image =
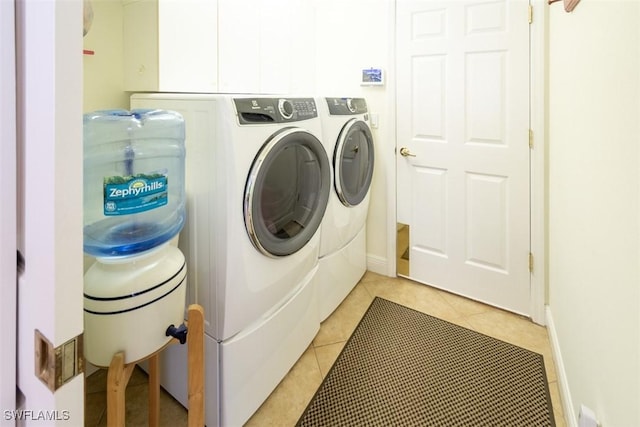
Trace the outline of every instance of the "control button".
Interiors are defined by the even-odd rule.
[[[294,109],[293,105],[289,100],[283,99],[279,99],[278,104],[278,109],[281,115],[286,119],[290,119],[293,117]]]

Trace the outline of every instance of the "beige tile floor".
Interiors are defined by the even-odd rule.
[[[561,405],[556,373],[546,329],[522,317],[402,278],[388,278],[368,271],[349,295],[330,317],[323,322],[319,332],[311,344],[270,396],[246,423],[246,427],[293,426],[319,386],[374,297],[379,296],[453,323],[542,354],[544,358],[557,427],[566,427]],[[127,426],[146,425],[146,375],[138,370],[127,389]],[[95,374],[96,380],[87,379],[86,426],[106,426],[104,403],[104,378],[107,373],[103,370]],[[163,393],[161,415],[163,425],[172,426],[186,425],[186,411],[169,396]]]

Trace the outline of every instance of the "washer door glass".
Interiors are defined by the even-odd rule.
[[[313,236],[319,227],[327,206],[330,188],[330,165],[324,147],[316,137],[303,129],[295,128],[286,128],[270,137],[255,158],[245,187],[244,202],[245,225],[253,245],[264,254],[273,257],[290,255],[301,249]]]
[[[346,123],[341,132],[334,151],[335,189],[340,200],[346,206],[355,206],[361,203],[366,196],[371,185],[374,163],[374,150],[372,134],[368,125],[363,121],[354,118]]]

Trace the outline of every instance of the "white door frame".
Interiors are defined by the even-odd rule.
[[[16,0],[16,111],[18,206],[17,245],[25,259],[25,267],[18,279],[17,385],[21,392],[21,410],[13,417],[17,424],[26,426],[49,425],[80,425],[84,423],[84,376],[80,374],[82,363],[74,363],[73,356],[65,359],[64,369],[46,369],[45,357],[37,358],[37,354],[52,355],[66,343],[81,344],[71,340],[83,333],[82,177],[82,104],[83,100],[82,33],[82,1],[46,1]],[[52,380],[61,376],[63,370],[67,381],[54,391],[39,376]],[[64,355],[72,354],[73,344],[64,347]],[[36,346],[36,329],[44,338]]]
[[[0,351],[0,409],[8,410],[16,407],[16,306],[17,302],[16,271],[16,126],[16,101],[15,94],[16,86],[15,63],[15,5],[13,0],[0,1],[0,171],[0,181],[3,187],[2,196],[5,205],[0,211],[0,277],[0,324],[3,328],[2,347]],[[0,426],[14,426],[14,420],[9,421],[3,412],[0,416]]]
[[[533,148],[530,154],[530,166],[531,170],[530,181],[530,244],[534,262],[530,290],[531,318],[536,324],[545,325],[546,283],[546,205],[545,178],[546,174],[545,163],[546,150],[545,129],[545,38],[547,17],[548,13],[543,0],[530,0],[533,18],[530,29],[530,125],[533,135]],[[389,156],[386,162],[386,169],[393,172],[393,178],[387,180],[388,207],[387,214],[387,257],[388,275],[396,277],[396,226],[397,222],[396,165],[395,156]],[[390,43],[389,66],[390,76],[387,86],[388,105],[394,106],[389,111],[392,125],[389,134],[395,141],[396,135],[395,106],[397,91],[395,83],[396,69],[396,54],[395,43]],[[390,32],[394,40],[396,31],[396,0],[389,3],[389,24]]]
[[[546,95],[546,39],[548,10],[546,1],[541,0],[529,0],[532,7],[532,18],[530,37],[531,70],[530,75],[530,126],[533,133],[533,148],[531,152],[531,187],[530,191],[531,205],[530,223],[531,237],[531,252],[534,257],[533,270],[531,276],[531,317],[534,322],[541,325],[545,325],[545,311],[547,288],[546,245],[547,238],[546,205],[547,200],[546,187],[546,137],[545,130],[546,119],[545,115]]]

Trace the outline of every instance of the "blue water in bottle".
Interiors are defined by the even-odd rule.
[[[99,257],[128,256],[148,250],[168,241],[182,230],[185,219],[185,130],[183,117],[176,112],[159,110],[106,110],[84,114],[84,124],[84,250],[87,254]]]

